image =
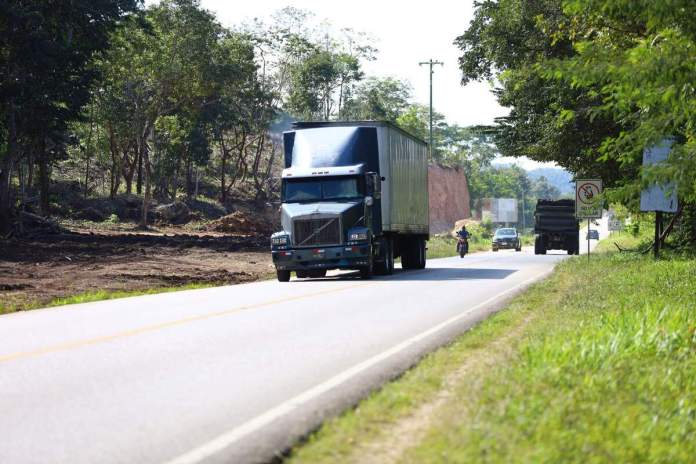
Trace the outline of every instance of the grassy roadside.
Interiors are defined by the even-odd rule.
[[[289,456],[291,462],[691,462],[696,450],[696,259],[675,256],[657,263],[645,255],[612,253],[613,243],[601,243],[588,266],[585,257],[572,258],[560,264],[553,276],[516,298],[509,307],[444,348],[426,357],[423,362],[361,403],[358,407],[327,423]],[[625,237],[612,236],[611,241],[620,240],[626,245]]]

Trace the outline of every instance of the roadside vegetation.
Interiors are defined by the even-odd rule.
[[[158,2],[122,1],[67,4],[61,9],[39,2],[4,2],[0,8],[0,56],[5,74],[0,75],[0,236],[23,236],[39,218],[55,217],[104,223],[130,222],[144,228],[162,221],[183,224],[199,219],[195,214],[206,201],[223,214],[234,212],[236,202],[253,202],[258,209],[278,198],[278,177],[283,164],[281,133],[297,120],[387,120],[424,139],[428,135],[429,108],[413,101],[410,85],[397,77],[379,78],[365,74],[365,65],[379,57],[374,38],[357,30],[337,28],[306,10],[287,7],[267,17],[225,26],[197,0],[162,0]],[[528,198],[556,196],[561,192],[543,175],[530,176],[521,167],[492,165],[497,152],[483,128],[450,125],[440,113],[434,115],[436,127],[432,162],[463,169],[468,177],[473,208],[484,197]]]
[[[425,359],[395,382],[386,385],[352,410],[328,422],[291,453],[289,462],[596,462],[690,462],[696,450],[696,301],[696,262],[693,255],[673,252],[665,259],[657,261],[640,253],[618,253],[612,242],[638,248],[646,241],[626,232],[600,244],[589,264],[584,256],[572,258],[559,265],[553,276],[513,300],[507,308]]]
[[[282,134],[295,120],[387,120],[424,139],[428,136],[429,108],[414,101],[410,85],[398,77],[377,77],[366,74],[367,63],[379,58],[376,39],[358,30],[340,29],[310,11],[289,7],[253,20],[224,24],[198,0],[62,2],[59,9],[51,2],[0,2],[0,68],[8,72],[0,73],[0,300],[8,307],[25,308],[76,295],[176,287],[189,284],[245,282],[266,273],[269,234],[278,230],[279,174],[283,166]],[[536,198],[560,196],[565,172],[555,169],[530,174],[518,166],[493,164],[498,152],[486,128],[458,126],[436,111],[432,162],[466,173],[472,212],[480,208],[483,197],[525,198],[529,206]],[[238,253],[241,248],[228,237],[245,237],[245,250],[258,252],[256,257]],[[162,247],[154,237],[168,238]]]

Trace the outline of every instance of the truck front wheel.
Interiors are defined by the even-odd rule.
[[[359,269],[360,278],[364,280],[367,280],[372,278],[373,274],[373,267],[371,262],[369,266],[366,266]]]
[[[394,270],[394,243],[392,239],[386,236],[383,241],[383,251],[384,258],[383,262],[378,262],[376,270],[378,274],[383,275],[392,275]]]
[[[282,270],[277,270],[277,280],[280,282],[289,282],[290,278],[290,271]]]

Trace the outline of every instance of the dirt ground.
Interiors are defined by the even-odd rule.
[[[0,311],[11,311],[46,304],[55,299],[87,292],[134,290],[181,286],[189,284],[233,284],[253,281],[271,276],[273,272],[267,236],[257,235],[245,236],[208,232],[194,233],[181,229],[168,227],[147,232],[96,230],[68,230],[63,233],[40,235],[27,239],[0,240]]]

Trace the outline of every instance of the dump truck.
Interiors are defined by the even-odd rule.
[[[402,269],[423,269],[426,264],[426,242],[429,238],[428,147],[424,141],[387,122],[363,121],[359,122],[294,122],[292,129],[284,133],[284,168],[281,179],[281,230],[271,235],[271,253],[279,281],[288,282],[293,271],[298,278],[324,277],[328,269],[358,270],[361,278],[367,279],[375,274],[388,275],[393,273],[395,258],[401,258]]]
[[[579,254],[579,222],[575,216],[575,201],[570,199],[556,200],[539,199],[537,203],[535,213],[535,243],[534,248],[535,254],[546,254],[547,250],[566,250],[569,255]]]

